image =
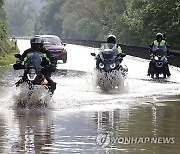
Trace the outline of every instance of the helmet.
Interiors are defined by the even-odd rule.
[[[116,41],[116,36],[114,35],[109,35],[107,38],[107,43],[114,43],[115,45]]]
[[[42,44],[42,46],[44,42],[42,38],[38,36],[34,36],[36,37],[31,38],[30,43],[33,44]]]
[[[160,39],[160,37],[162,41],[163,37],[163,34],[161,33],[157,33],[156,35],[156,39]]]
[[[36,36],[32,38],[31,37],[30,43],[32,48],[36,50],[40,49],[43,45],[44,41],[41,37],[37,36]]]

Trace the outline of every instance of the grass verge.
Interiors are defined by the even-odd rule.
[[[19,48],[15,49],[14,44],[15,43],[9,40],[5,40],[4,42],[0,42],[1,49],[0,56],[0,66],[3,66],[15,63],[16,59],[14,56],[16,53],[19,53],[19,49],[17,49]],[[5,52],[2,52],[2,48],[4,51]]]
[[[17,50],[13,50],[9,53],[0,54],[0,66],[3,66],[15,63],[16,62],[16,58],[13,56],[17,53],[19,53],[19,51]]]

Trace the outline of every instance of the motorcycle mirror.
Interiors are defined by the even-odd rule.
[[[21,56],[22,55],[18,54],[13,55],[16,57],[14,58],[21,58]]]
[[[95,53],[91,53],[92,56],[96,57],[96,54]]]

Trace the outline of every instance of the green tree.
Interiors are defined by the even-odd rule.
[[[63,32],[63,36],[66,38],[86,39],[91,39],[96,40],[101,32],[99,20],[100,20],[98,13],[97,14],[98,10],[96,8],[96,0],[89,1],[87,0],[79,0],[75,1],[71,0],[66,0],[66,1],[61,8],[61,10],[59,14],[59,18],[61,18],[63,22],[62,21]]]
[[[36,30],[40,31],[43,33],[52,33],[61,35],[61,31],[64,38],[84,39],[101,40],[105,40],[106,36],[112,33],[116,35],[119,42],[123,43],[136,45],[143,46],[147,46],[154,39],[157,32],[161,32],[167,36],[167,40],[171,47],[176,49],[180,49],[180,44],[178,43],[180,35],[179,36],[180,26],[180,4],[179,0],[115,0],[90,0],[69,0],[59,1],[57,0],[53,1],[49,0],[47,5],[42,12],[41,15],[37,21]],[[59,32],[57,31],[59,28]]]
[[[32,2],[24,0],[8,0],[6,3],[7,14],[8,20],[9,30],[11,35],[23,36],[26,35],[32,35],[33,33],[34,21],[36,13],[34,8],[35,8]]]
[[[4,3],[4,0],[0,0],[0,9]]]
[[[55,0],[53,1],[48,1],[48,4],[44,7],[40,13],[40,14],[36,19],[35,27],[34,30],[36,34],[44,34],[42,33],[48,34],[52,34],[61,36],[62,32],[62,21],[58,16],[59,10],[60,12],[60,7],[64,2],[64,0]]]
[[[12,63],[15,58],[12,57],[13,53],[11,55],[10,52],[12,52],[12,46],[13,44],[9,41],[7,28],[6,17],[6,12],[4,8],[4,1],[0,0],[0,65],[2,65]]]
[[[139,45],[146,45],[152,41],[155,37],[156,32],[161,32],[167,36],[167,41],[171,44],[173,48],[180,48],[178,41],[180,39],[180,35],[178,33],[180,30],[179,26],[180,24],[180,2],[177,1],[179,0],[157,0],[159,1],[154,0],[150,1],[146,0],[127,0],[126,3],[127,7],[127,11],[124,17],[125,22],[128,26],[131,31],[136,34],[135,37],[138,41],[134,44]],[[131,39],[132,38],[129,39],[133,41],[134,42],[136,42]]]

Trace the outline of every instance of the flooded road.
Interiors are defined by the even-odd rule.
[[[29,109],[18,107],[16,102],[18,90],[14,85],[22,73],[21,71],[14,71],[11,66],[0,68],[1,75],[0,86],[0,153],[55,153],[59,154],[72,153],[97,154],[108,154],[131,153],[135,154],[144,153],[169,153],[179,153],[180,149],[180,81],[180,69],[172,66],[170,66],[172,77],[165,79],[150,79],[147,75],[148,61],[138,58],[127,56],[124,59],[124,63],[128,66],[129,72],[123,88],[107,92],[104,92],[94,86],[94,69],[95,63],[94,59],[89,52],[98,52],[96,49],[67,44],[68,58],[67,64],[58,63],[58,67],[59,71],[53,75],[53,79],[58,83],[57,88],[53,96],[51,101],[47,102],[47,107]],[[18,40],[18,45],[21,51],[28,47],[28,41]]]

